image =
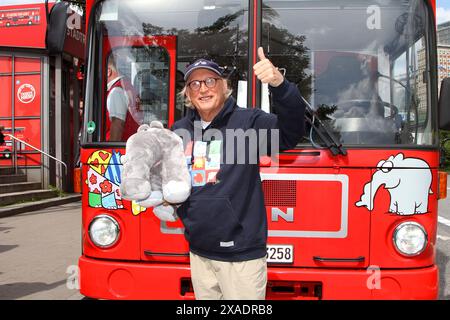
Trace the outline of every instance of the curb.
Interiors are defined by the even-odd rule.
[[[0,219],[6,217],[17,215],[22,213],[26,213],[43,209],[50,207],[56,206],[73,202],[80,201],[81,199],[81,194],[70,194],[64,197],[51,198],[47,199],[23,204],[15,205],[11,205],[0,208]]]

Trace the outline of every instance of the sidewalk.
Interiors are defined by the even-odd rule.
[[[71,203],[0,219],[0,299],[21,299],[32,300],[36,299],[53,300],[78,300],[82,298],[77,289],[73,287],[76,282],[78,257],[81,253],[81,201]]]

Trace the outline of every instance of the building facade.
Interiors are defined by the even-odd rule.
[[[438,35],[438,44],[446,45],[450,45],[450,21],[438,25],[437,37]]]
[[[446,45],[440,44],[438,46],[438,82],[439,88],[440,90],[440,85],[443,79],[447,77],[450,77],[450,45]]]

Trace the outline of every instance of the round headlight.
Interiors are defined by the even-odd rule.
[[[425,250],[427,244],[428,238],[427,234],[423,226],[418,223],[414,222],[403,222],[395,229],[393,238],[394,244],[399,253],[408,256],[413,256],[417,255],[421,253]]]
[[[89,234],[90,238],[95,245],[102,248],[106,248],[110,247],[115,244],[119,237],[120,229],[118,222],[110,216],[106,215],[99,215],[94,218],[90,224],[89,229]]]

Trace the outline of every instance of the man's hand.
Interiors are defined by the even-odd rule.
[[[253,66],[255,74],[262,83],[267,83],[273,87],[277,87],[284,82],[284,77],[280,72],[271,62],[270,60],[265,57],[264,52],[262,47],[258,47],[258,57],[260,61]]]
[[[164,200],[162,204],[162,205],[166,207],[172,205],[172,204]]]

